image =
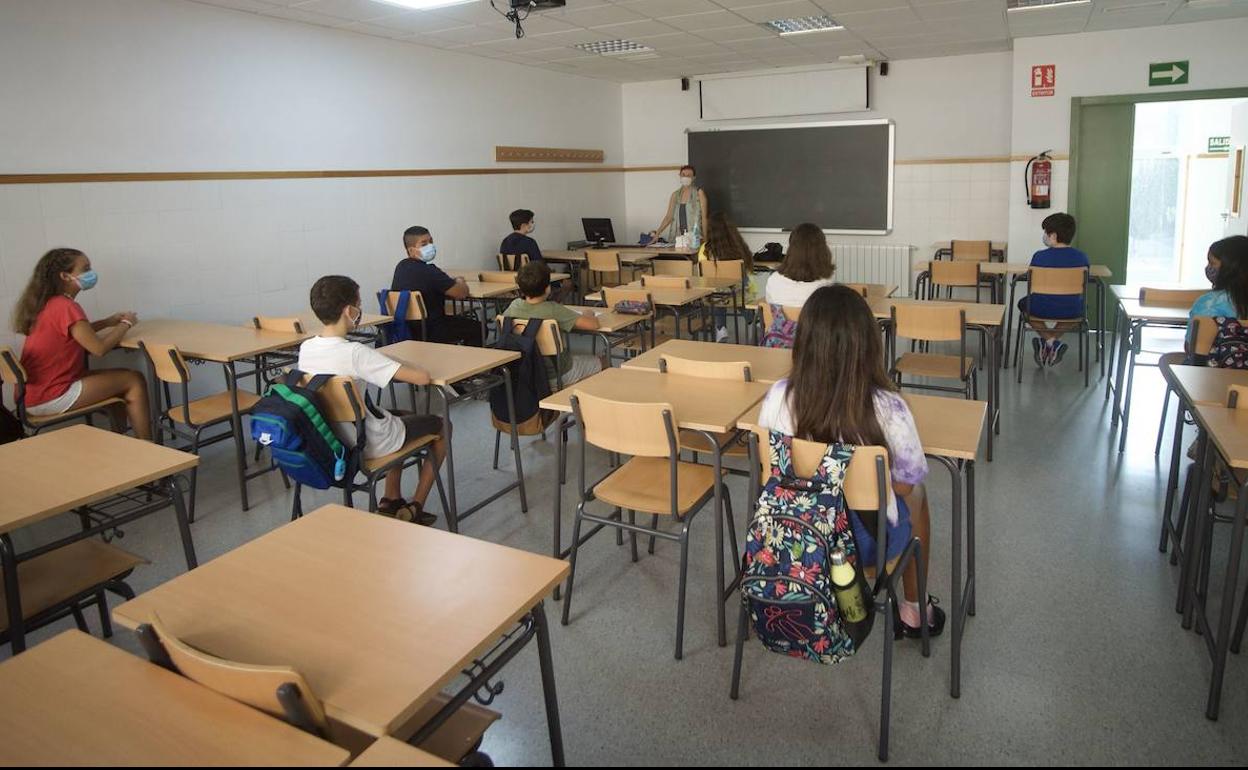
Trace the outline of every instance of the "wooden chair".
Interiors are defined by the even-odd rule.
[[[883,621],[883,656],[880,721],[877,754],[881,761],[887,760],[891,709],[891,686],[894,613],[899,602],[901,577],[913,561],[920,562],[920,541],[913,537],[894,561],[886,563],[887,523],[887,502],[891,493],[887,449],[879,446],[861,446],[856,448],[846,470],[842,488],[847,508],[861,513],[873,512],[876,523],[876,561],[874,565],[864,565],[864,571],[885,577],[876,584],[873,597],[878,622]],[[750,451],[760,462],[751,464],[751,500],[759,499],[763,480],[770,472],[769,435],[767,430],[757,429],[748,435]],[[792,439],[792,468],[800,478],[812,478],[827,449],[827,445],[798,439]],[[733,700],[739,699],[739,685],[744,646],[749,626],[749,609],[743,601],[740,609],[730,695]],[[920,602],[920,618],[923,657],[930,657],[926,603]],[[918,596],[927,596],[925,577],[921,568],[918,572]]]
[[[761,328],[756,328],[754,332],[755,337],[754,344],[761,344],[766,331],[774,325],[776,319],[770,303],[764,301],[757,305],[757,316],[761,323]],[[785,320],[795,321],[800,317],[801,307],[793,306],[783,306]]]
[[[587,287],[592,288],[613,287],[622,284],[623,272],[623,264],[618,250],[606,249],[590,249],[585,251],[586,257],[585,267],[588,272]]]
[[[158,400],[156,411],[159,415],[153,430],[159,438],[166,434],[189,442],[185,450],[197,455],[202,447],[234,438],[232,393],[228,390],[192,400],[190,393],[191,374],[185,359],[177,347],[144,341],[139,345],[161,385],[157,389]],[[261,397],[257,394],[237,389],[237,400],[241,427],[241,417],[249,414]],[[198,465],[190,470],[190,499],[188,507],[188,520],[194,523],[197,497]],[[203,431],[216,426],[226,426],[227,430],[204,439]],[[174,387],[178,392],[175,400]],[[289,485],[285,475],[282,479]]]
[[[417,291],[408,291],[410,296],[406,313],[403,319],[395,318],[395,322],[405,321],[417,324],[419,329],[419,340],[428,340],[426,324],[428,315],[421,293]],[[401,291],[386,291],[386,306],[388,314],[394,316],[400,299]],[[386,339],[387,345],[394,341]]]
[[[659,372],[684,376],[733,381],[752,382],[752,376],[749,363],[745,361],[731,362],[717,362],[689,359],[666,355],[659,359]],[[692,462],[698,462],[698,452],[711,453],[716,448],[711,445],[711,437],[704,432],[681,429],[678,435],[680,449],[693,452]],[[713,434],[713,438],[720,448],[723,455],[741,457],[746,455],[746,445],[739,440],[739,431]]]
[[[1190,307],[1208,290],[1196,289],[1192,290],[1186,289],[1171,289],[1147,287],[1141,287],[1139,294],[1139,302],[1143,305],[1157,305]]]
[[[1084,383],[1087,388],[1089,379],[1091,343],[1086,339],[1091,330],[1087,315],[1087,302],[1082,302],[1083,312],[1078,316],[1070,318],[1044,318],[1031,314],[1029,302],[1025,304],[1026,310],[1020,310],[1014,354],[1014,365],[1017,370],[1017,382],[1021,383],[1022,370],[1019,365],[1025,333],[1033,320],[1053,324],[1053,331],[1076,332],[1079,340],[1078,359],[1080,369],[1084,374]],[[1029,298],[1034,295],[1076,297],[1082,300],[1086,297],[1088,274],[1087,268],[1053,268],[1033,267],[1028,272]]]
[[[968,260],[966,261],[986,262],[991,260],[991,241],[978,241],[952,240],[951,245],[951,258],[955,261]]]
[[[94,403],[70,409],[58,415],[32,415],[26,410],[25,397],[28,379],[26,372],[19,359],[8,346],[0,346],[0,384],[7,382],[11,385],[17,418],[27,433],[34,435],[44,429],[83,418],[89,425],[94,414],[107,414],[112,418],[112,411],[124,408],[125,402],[120,398],[110,398]]]
[[[736,318],[741,317],[744,321],[748,332],[750,325],[754,323],[754,308],[746,304],[750,286],[744,260],[708,260],[700,263],[701,272],[703,277],[727,278],[741,281],[733,291],[734,297],[723,294],[712,295],[709,299],[710,305],[725,308],[726,314],[733,317],[733,328],[736,342],[741,342]]]
[[[608,310],[613,310],[620,302],[643,303],[649,308],[648,320],[629,328],[634,330],[617,336],[614,341],[608,337],[607,364],[613,358],[610,351],[614,347],[619,347],[637,354],[657,345],[657,328],[655,307],[650,290],[642,288],[605,287],[602,289],[603,303]],[[647,335],[650,339],[647,347]]]
[[[868,298],[868,294],[869,288],[868,284],[860,283],[842,283],[838,284],[849,288],[864,298]]]
[[[259,330],[289,333],[303,334],[305,331],[301,320],[297,317],[279,317],[257,316],[253,318],[253,327]]]
[[[965,310],[955,306],[902,304],[892,306],[890,332],[894,359],[890,373],[899,386],[947,392],[962,392],[967,399],[977,398],[977,378],[975,358],[966,354]],[[899,336],[917,342],[958,342],[958,356],[910,351],[896,358],[896,340]],[[903,375],[939,379],[956,379],[962,384],[959,388],[903,381]]]
[[[530,258],[527,253],[514,255],[498,253],[497,257],[498,269],[501,271],[518,271],[521,267],[529,262]]]
[[[691,280],[689,276],[667,275],[660,274],[656,275],[642,275],[640,280],[642,288],[650,288],[689,289],[691,286]]]
[[[543,319],[536,337],[538,353],[552,364],[555,375],[555,393],[564,388],[563,375],[559,365],[560,359],[567,349],[557,321],[553,319]],[[545,435],[545,429],[548,423],[546,415],[540,409],[535,419],[517,427],[517,435]],[[498,470],[502,436],[504,432],[510,433],[510,425],[505,422],[499,422],[491,411],[490,419],[496,435],[494,444],[493,469]],[[539,319],[513,319],[513,332],[518,334],[523,333],[529,321]],[[501,337],[505,320],[503,315],[497,315],[495,321]],[[569,421],[565,421],[564,433],[559,438],[566,441],[567,430],[570,426]]]
[[[975,301],[980,303],[980,290],[983,280],[980,269],[981,261],[975,260],[946,261],[938,260],[930,263],[930,273],[929,298],[939,297],[941,287],[945,289],[947,297],[952,298],[953,288],[971,288],[975,290]]]
[[[374,737],[328,717],[323,704],[303,675],[291,666],[246,664],[221,658],[200,650],[175,636],[154,612],[149,621],[136,628],[136,634],[149,660],[204,687],[284,721],[304,731],[358,754],[371,744]],[[501,715],[473,704],[466,704],[428,739],[420,744],[422,748],[455,764],[469,757],[480,760],[475,754],[486,728]],[[394,732],[399,735],[409,734],[429,720],[450,699],[441,695]]]
[[[1193,319],[1194,330],[1190,338],[1189,347],[1194,361],[1201,362],[1209,355],[1217,335],[1218,327],[1215,318],[1198,316]],[[1163,398],[1163,406],[1155,448],[1155,456],[1159,456],[1165,429],[1168,407],[1173,388],[1170,377],[1170,371],[1173,366],[1185,364],[1189,360],[1188,354],[1178,351],[1163,353],[1157,362],[1166,384],[1166,388]],[[1248,318],[1239,322],[1248,327]]]
[[[516,283],[517,273],[513,271],[484,271],[478,274],[478,280],[483,283],[495,283],[512,284]]]
[[[587,521],[596,526],[586,538],[586,542],[603,526],[630,533],[632,561],[638,560],[637,534],[644,534],[680,543],[680,575],[677,590],[676,660],[682,658],[690,526],[695,516],[720,490],[733,553],[738,553],[729,490],[708,466],[680,461],[677,439],[677,420],[670,404],[621,401],[602,398],[575,390],[570,403],[581,430],[578,488],[580,493],[573,533],[569,572],[561,622],[568,625],[581,539],[582,523]],[[586,481],[586,446],[591,444],[615,455],[629,455],[628,459],[590,487]],[[676,533],[637,526],[635,516],[637,512],[669,517],[681,528]],[[599,500],[615,509],[610,517],[587,513],[587,504]],[[717,598],[722,592],[722,586],[716,586]],[[623,511],[629,512],[625,523]]]
[[[267,375],[276,368],[295,365],[298,359],[297,354],[275,352],[262,354],[258,357],[255,369],[255,389],[257,393],[263,392],[264,381],[272,382]],[[306,334],[302,321],[297,317],[282,317],[254,316],[253,321],[253,327],[258,330],[285,333]],[[257,447],[257,459],[259,455],[259,447]]]
[[[682,258],[655,258],[651,263],[654,275],[665,276],[679,276],[690,277],[698,275],[695,263],[688,259]]]
[[[441,436],[436,434],[420,436],[408,441],[398,451],[379,457],[365,457],[366,437],[364,420],[368,402],[351,377],[335,376],[329,378],[317,392],[318,405],[324,420],[333,423],[352,423],[356,439],[354,444],[344,443],[346,451],[346,474],[340,483],[343,493],[343,504],[353,508],[353,492],[364,492],[368,494],[368,510],[374,513],[377,509],[376,484],[390,472],[401,473],[408,467],[419,466],[429,458],[434,444]],[[302,517],[301,485],[296,482],[291,520]],[[450,509],[445,498],[441,478],[439,474],[434,477],[444,513]],[[357,474],[365,476],[363,484],[356,481]],[[304,377],[304,384],[310,383],[311,377]]]

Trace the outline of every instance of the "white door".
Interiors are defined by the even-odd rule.
[[[1232,166],[1228,174],[1225,208],[1230,209],[1226,218],[1225,235],[1248,235],[1248,180],[1248,129],[1248,101],[1235,106],[1232,110],[1230,159]]]

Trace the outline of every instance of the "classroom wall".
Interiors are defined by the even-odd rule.
[[[895,230],[890,236],[830,236],[832,242],[905,243],[917,246],[916,258],[928,257],[933,242],[961,238],[1004,239],[1009,225],[1006,203],[1008,163],[1002,162],[1010,150],[1010,53],[993,53],[963,56],[891,62],[889,76],[871,75],[872,110],[862,113],[735,121],[731,125],[889,118],[897,123]],[[684,129],[711,127],[724,123],[699,120],[697,89],[683,93],[677,80],[624,84],[624,157],[627,165],[682,164],[688,155]],[[673,171],[625,174],[626,232],[630,237],[655,227],[662,218],[668,195],[677,185]],[[783,236],[746,233],[746,238],[754,247]],[[1000,162],[930,163],[947,158],[994,159]]]
[[[0,173],[360,169],[492,167],[495,144],[604,149],[608,166],[622,161],[621,95],[619,85],[177,0],[7,0],[0,9]],[[553,248],[580,234],[580,216],[624,216],[622,173],[0,185],[0,308],[6,317],[0,344],[16,343],[6,320],[37,259],[49,246],[72,245],[88,251],[101,275],[99,287],[81,296],[90,314],[132,308],[143,314],[242,323],[258,312],[280,313],[304,308],[310,282],[327,271],[351,274],[368,290],[388,283],[406,226],[420,223],[432,228],[443,265],[487,266],[509,227],[505,214],[522,206],[538,211],[538,241]]]
[[[1018,39],[1014,41],[1011,149],[1014,155],[1026,158],[1049,148],[1065,154],[1070,150],[1070,101],[1072,97],[1125,94],[1160,93],[1248,86],[1248,19],[1230,19],[1213,22]],[[1069,184],[1068,161],[1055,162],[1052,210],[1031,210],[1025,202],[1022,185],[1025,160],[1011,163],[1010,189],[1009,236],[1016,255],[1040,248],[1040,223],[1046,214],[1066,209]],[[1192,65],[1188,86],[1148,87],[1148,63],[1189,59]],[[1056,64],[1057,89],[1054,97],[1031,97],[1030,67],[1043,64]]]

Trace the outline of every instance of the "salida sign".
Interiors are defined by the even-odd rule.
[[[1056,65],[1033,65],[1031,72],[1031,97],[1050,97],[1055,95],[1056,77]]]

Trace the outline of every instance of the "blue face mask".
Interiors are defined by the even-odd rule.
[[[75,276],[75,280],[81,290],[85,291],[94,287],[98,282],[98,274],[93,270],[89,270],[81,274]]]
[[[1219,268],[1213,265],[1206,265],[1205,272],[1206,277],[1211,284],[1215,281],[1218,275]]]
[[[423,262],[433,262],[437,253],[436,245],[432,243],[424,245],[420,250],[420,257]]]

